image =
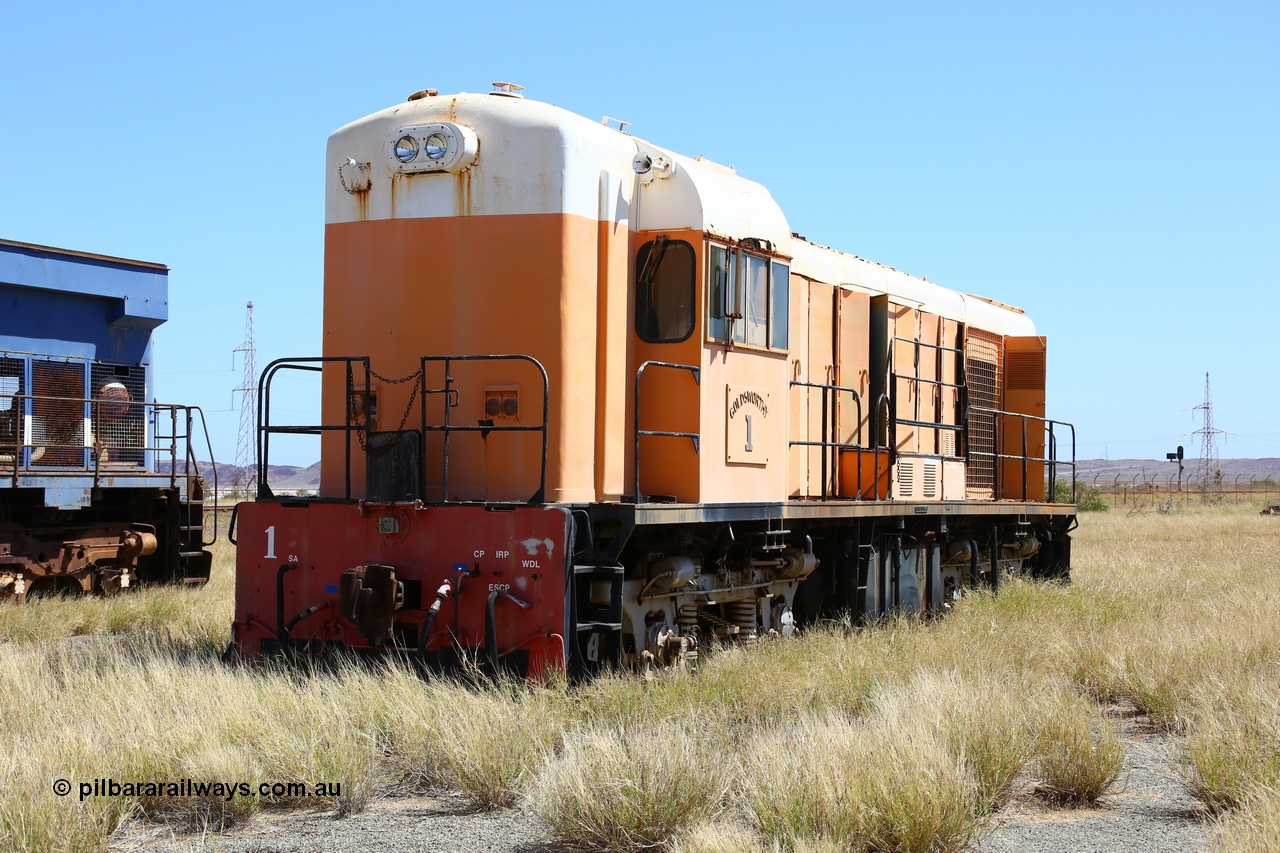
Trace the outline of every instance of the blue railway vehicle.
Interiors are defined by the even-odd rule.
[[[0,599],[22,600],[34,593],[112,593],[136,584],[208,582],[212,560],[205,534],[205,485],[196,465],[194,439],[209,443],[202,412],[197,407],[154,402],[153,331],[168,318],[168,267],[159,264],[0,240]]]

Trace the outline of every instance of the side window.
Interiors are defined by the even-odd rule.
[[[744,337],[739,335],[739,329],[735,329],[735,341],[744,342],[750,345],[762,347],[767,346],[768,312],[769,307],[768,290],[769,261],[765,258],[747,254],[743,257],[743,322],[739,325]]]
[[[638,252],[636,262],[636,330],[641,339],[653,343],[679,342],[688,339],[694,328],[695,255],[692,246],[686,242],[660,237],[643,245]]]
[[[789,349],[789,268],[787,264],[774,260],[771,265],[770,288],[770,297],[769,346],[774,349]]]
[[[789,268],[785,262],[775,260],[740,249],[710,244],[708,255],[708,314],[707,335],[711,340],[740,343],[755,347],[785,350],[789,345]]]
[[[708,291],[708,336],[716,340],[726,340],[729,333],[728,315],[736,315],[735,285],[736,281],[734,266],[735,254],[725,247],[711,244],[709,254]]]

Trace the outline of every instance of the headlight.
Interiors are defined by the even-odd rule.
[[[465,170],[475,159],[478,149],[477,135],[471,128],[449,122],[430,123],[397,128],[387,139],[386,150],[394,168],[401,173],[446,172],[459,172]]]
[[[394,146],[394,155],[397,160],[402,163],[407,163],[413,160],[417,156],[419,149],[417,140],[412,135],[403,135],[396,142]]]
[[[429,135],[424,142],[424,150],[427,157],[437,161],[443,159],[448,152],[448,140],[443,133],[436,132]]]

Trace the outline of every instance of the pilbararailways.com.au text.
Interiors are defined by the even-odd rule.
[[[141,780],[118,781],[112,778],[100,778],[76,783],[80,802],[91,797],[133,797],[220,798],[229,802],[236,797],[285,797],[289,798],[336,797],[341,795],[341,782],[319,782],[312,784],[301,782],[263,782],[256,785],[247,782],[205,781],[186,779],[175,781]],[[67,797],[73,790],[73,784],[65,779],[56,779],[53,784],[54,794]]]

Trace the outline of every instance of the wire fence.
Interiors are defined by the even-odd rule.
[[[1174,506],[1207,503],[1239,505],[1256,503],[1266,505],[1280,503],[1280,484],[1274,478],[1241,475],[1211,479],[1208,483],[1194,477],[1183,478],[1180,484],[1176,475],[1138,474],[1128,477],[1117,475],[1112,478],[1098,473],[1091,480],[1082,478],[1079,482],[1088,484],[1113,507]]]

